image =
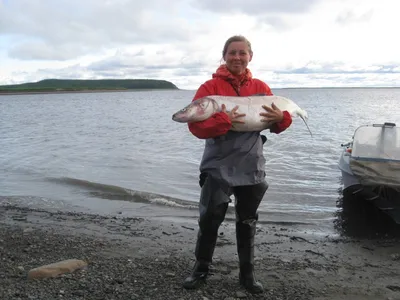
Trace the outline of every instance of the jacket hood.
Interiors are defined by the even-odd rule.
[[[219,67],[218,68],[215,73],[212,74],[212,78],[219,78],[229,82],[237,88],[241,86],[247,81],[251,80],[252,79],[252,75],[251,71],[247,68],[246,68],[245,72],[239,75],[233,75],[228,69],[225,63]]]

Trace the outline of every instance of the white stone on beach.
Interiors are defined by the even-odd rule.
[[[74,259],[70,259],[61,261],[32,269],[28,272],[28,279],[39,279],[43,278],[54,277],[67,273],[71,273],[79,269],[81,269],[87,266],[87,262],[82,260]]]

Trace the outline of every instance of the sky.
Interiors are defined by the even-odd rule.
[[[222,49],[225,42],[231,35],[244,35],[251,42],[254,56],[248,67],[256,78],[263,80],[272,88],[305,87],[344,87],[353,86],[368,87],[381,86],[400,87],[400,40],[397,35],[400,25],[400,1],[395,0],[186,0],[12,0],[0,0],[0,85],[33,82],[49,78],[80,79],[132,78],[161,79],[170,81],[182,89],[196,89],[209,78],[222,62]]]

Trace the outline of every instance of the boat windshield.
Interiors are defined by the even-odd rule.
[[[365,184],[382,184],[400,187],[400,127],[397,127],[393,124],[385,124],[379,125],[368,125],[357,128],[354,135],[351,155],[350,160],[350,167],[353,173]]]

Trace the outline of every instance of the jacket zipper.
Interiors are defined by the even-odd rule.
[[[235,87],[231,82],[230,84],[238,96],[240,96],[240,86],[237,90]]]

